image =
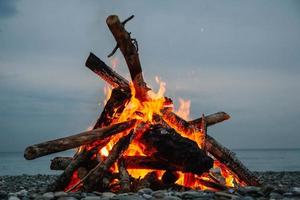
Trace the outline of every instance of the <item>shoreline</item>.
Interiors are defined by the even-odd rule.
[[[48,175],[44,174],[30,175],[15,175],[17,176],[6,175],[0,176],[0,199],[8,199],[10,198],[15,200],[22,199],[26,200],[31,199],[59,199],[59,197],[74,197],[69,200],[83,199],[87,200],[105,199],[107,200],[112,199],[119,199],[123,200],[130,199],[142,200],[147,198],[152,200],[161,199],[177,200],[184,199],[225,199],[224,195],[231,198],[242,199],[249,196],[248,200],[255,199],[300,199],[300,171],[282,171],[278,172],[274,171],[266,171],[262,172],[254,172],[263,182],[263,187],[254,187],[250,186],[241,188],[236,191],[231,190],[219,192],[203,191],[189,191],[179,192],[171,190],[163,190],[153,191],[150,189],[144,189],[147,193],[140,191],[136,193],[114,194],[110,192],[98,193],[99,192],[91,193],[70,193],[68,194],[63,192],[47,193],[46,191],[47,185],[54,181],[57,175]]]

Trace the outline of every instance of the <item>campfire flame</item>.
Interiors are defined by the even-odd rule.
[[[148,91],[148,95],[149,99],[143,102],[136,98],[135,88],[131,82],[130,87],[132,96],[121,115],[116,117],[117,120],[113,121],[113,124],[123,122],[132,119],[136,119],[140,122],[146,122],[151,124],[155,123],[153,119],[155,115],[162,115],[161,110],[165,108],[166,104],[165,94],[166,88],[166,83],[160,80],[159,77],[155,77],[156,83],[160,86],[157,92],[151,91],[153,90]],[[196,189],[213,189],[203,185],[200,180],[213,181],[211,176],[205,173],[200,176],[189,173],[178,172],[179,177],[175,184],[177,184]],[[234,174],[230,172],[225,165],[215,160],[214,165],[214,169],[219,168],[224,180],[223,184],[229,187],[235,187],[235,183],[243,184]],[[203,134],[203,130],[195,129],[193,134],[185,132],[177,128],[179,127],[176,123],[168,124],[184,137],[186,137],[196,142],[201,149],[202,139],[201,134]],[[123,155],[126,156],[146,156],[143,152],[143,145],[136,140],[133,140]],[[189,118],[191,101],[180,98],[179,101],[179,107],[175,113],[187,121]],[[112,137],[107,145],[101,149],[98,153],[102,158],[107,157],[114,144],[122,137],[129,133],[126,130],[125,132]],[[135,169],[127,169],[131,177],[138,178],[142,178],[150,172],[155,171],[160,179],[165,171],[163,170]],[[105,97],[104,104],[109,99],[112,92],[112,90],[108,85],[104,85],[104,91]],[[74,174],[72,179],[66,189],[71,187],[72,185],[80,180],[77,171]],[[118,172],[116,165],[111,167],[111,172]],[[113,59],[112,62],[114,69],[118,62],[117,60]],[[174,109],[173,104],[170,109]],[[78,151],[82,151],[82,147]]]

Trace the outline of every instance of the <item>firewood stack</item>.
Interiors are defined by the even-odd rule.
[[[64,170],[53,184],[49,185],[49,191],[63,190],[68,191],[115,191],[122,192],[135,191],[144,187],[149,187],[153,189],[159,189],[172,188],[182,190],[191,188],[196,189],[208,188],[214,190],[223,190],[229,187],[237,187],[241,185],[260,185],[259,180],[235,157],[234,153],[219,143],[207,133],[207,127],[223,121],[229,119],[229,115],[224,112],[217,113],[201,117],[192,121],[186,121],[173,112],[171,99],[166,97],[154,97],[151,90],[144,81],[142,70],[138,54],[138,44],[125,29],[125,24],[134,17],[132,16],[121,23],[118,16],[112,15],[107,18],[106,22],[117,43],[113,51],[109,56],[112,56],[119,48],[122,53],[129,69],[132,81],[131,83],[116,72],[91,52],[86,62],[86,66],[113,87],[110,97],[92,130],[87,131],[67,137],[45,142],[27,147],[24,154],[25,158],[29,160],[50,154],[74,148],[79,148],[74,157],[57,157],[52,160],[50,168],[54,170]],[[139,107],[131,112],[133,103],[137,102]],[[154,103],[159,104],[155,108],[147,108]],[[137,177],[136,173],[140,171],[141,175]]]

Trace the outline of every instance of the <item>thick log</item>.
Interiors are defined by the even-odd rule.
[[[117,45],[121,51],[125,59],[130,72],[131,78],[133,82],[134,87],[136,91],[136,96],[141,100],[146,100],[147,98],[147,92],[149,89],[146,84],[143,78],[141,65],[140,62],[138,54],[138,47],[132,41],[136,41],[131,38],[130,34],[125,30],[124,24],[126,23],[121,23],[117,15],[110,15],[106,20],[106,22],[117,43]]]
[[[218,142],[212,137],[208,135],[206,135],[206,150],[215,158],[226,166],[230,171],[236,175],[239,180],[239,181],[243,182],[248,185],[257,186],[261,185],[258,178],[245,166],[243,164],[235,155],[234,153],[227,148],[222,145]]]
[[[129,89],[129,82],[124,78],[117,73],[111,68],[105,64],[105,63],[92,53],[91,52],[87,60],[86,61],[85,65],[91,70],[99,76],[104,80],[109,83],[112,87],[117,88],[117,87],[125,89],[125,88]]]
[[[120,184],[120,192],[124,193],[125,192],[129,192],[130,190],[130,176],[126,168],[127,167],[125,163],[125,161],[123,157],[121,157],[118,161],[119,180]]]
[[[174,130],[175,129],[166,128],[161,125],[154,125],[144,133],[142,137],[138,140],[143,143],[145,147],[143,150],[146,155],[160,160],[164,160],[169,163],[173,166],[182,169],[183,172],[189,172],[200,175],[204,172],[207,172],[213,165],[213,159],[206,155],[205,152],[198,147],[197,143],[187,138],[183,137]]]
[[[108,156],[105,160],[101,162],[92,170],[90,172],[86,178],[82,180],[84,184],[84,190],[87,191],[93,191],[99,189],[99,186],[102,178],[106,171],[109,170],[112,165],[121,157],[123,153],[128,147],[132,139],[133,135],[133,131],[132,130],[129,134],[121,138],[113,147]]]
[[[180,168],[176,166],[174,166],[167,162],[166,161],[157,159],[152,157],[144,156],[124,156],[125,165],[127,169],[148,169],[161,170],[182,171],[184,170],[184,168]],[[64,170],[71,162],[73,158],[69,157],[57,157],[53,159],[52,159],[50,167],[51,170]],[[96,166],[98,162],[94,162],[93,165]]]
[[[74,135],[50,141],[45,142],[27,147],[24,153],[24,157],[29,160],[33,159],[50,154],[63,151],[85,145],[95,141],[100,141],[115,134],[122,132],[131,128],[135,125],[136,121],[137,120],[131,120],[129,121],[116,124],[106,127],[93,130],[87,131]]]

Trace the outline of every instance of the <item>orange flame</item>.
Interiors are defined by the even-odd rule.
[[[151,91],[153,90],[148,91],[148,95],[149,99],[143,102],[136,98],[136,92],[132,83],[130,83],[130,87],[132,95],[130,100],[122,112],[113,123],[117,123],[126,121],[130,119],[136,119],[140,121],[152,124],[154,115],[162,115],[161,111],[164,107],[165,99],[164,95],[166,90],[166,83],[162,81],[157,77],[154,78],[159,86],[158,92]],[[196,189],[209,189],[205,186],[199,181],[200,177],[203,180],[210,180],[211,178],[204,174],[199,177],[196,174],[178,172],[179,178],[175,183]],[[203,132],[197,128],[192,132],[185,132],[182,130],[178,130],[178,126],[175,121],[170,124],[170,126],[183,136],[188,138],[196,142],[200,148],[203,143],[203,137],[200,137]],[[222,163],[215,161],[213,166],[216,168],[220,168],[222,177],[224,177],[226,186],[234,187],[234,182],[241,183]],[[179,108],[175,113],[185,120],[189,120],[191,101],[179,98]],[[126,156],[138,156],[136,155],[146,156],[143,152],[143,145],[136,140],[133,140],[123,155]],[[113,146],[121,137],[128,133],[128,131],[112,136],[108,144],[99,151],[99,155],[102,157],[107,157]],[[143,178],[146,174],[155,170],[143,169],[127,169],[130,175],[135,178]],[[105,97],[105,104],[110,97],[111,93],[111,88],[105,85],[104,89]],[[118,59],[112,59],[112,64],[114,68],[118,63]],[[156,170],[156,171],[160,178],[163,174],[164,170]],[[71,182],[68,187],[73,183],[75,179],[78,179],[77,174],[74,174]],[[119,172],[115,164],[111,169],[114,172]]]

